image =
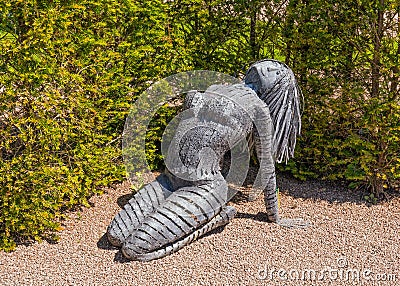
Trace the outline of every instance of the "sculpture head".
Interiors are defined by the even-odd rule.
[[[247,70],[244,81],[246,85],[253,89],[257,93],[258,97],[268,105],[273,123],[275,128],[273,138],[273,150],[274,156],[277,162],[285,161],[294,156],[294,150],[296,142],[296,138],[300,133],[301,124],[300,113],[300,98],[302,94],[300,89],[297,84],[295,77],[291,69],[285,64],[276,60],[266,59],[255,63]]]
[[[244,80],[245,84],[252,88],[258,95],[264,102],[267,95],[278,88],[285,88],[285,86],[295,86],[296,82],[293,73],[289,67],[285,64],[276,60],[268,59],[266,60],[262,60],[255,63],[249,68],[247,72]]]

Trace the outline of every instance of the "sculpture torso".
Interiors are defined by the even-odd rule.
[[[213,180],[215,176],[220,176],[220,162],[227,151],[232,149],[237,143],[248,135],[253,130],[253,124],[256,114],[256,110],[254,106],[254,100],[258,99],[253,90],[243,85],[224,86],[220,85],[216,86],[212,86],[203,93],[198,92],[190,94],[186,100],[185,109],[189,115],[181,121],[178,128],[174,134],[174,139],[171,143],[170,150],[167,155],[166,162],[171,162],[171,164],[167,164],[168,172],[170,179],[174,182],[173,189],[193,184],[201,183],[207,180]],[[260,99],[256,103],[266,105]]]

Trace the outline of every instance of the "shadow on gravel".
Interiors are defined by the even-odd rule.
[[[349,202],[357,204],[368,204],[363,198],[364,193],[351,190],[343,183],[337,182],[336,183],[327,181],[313,179],[305,181],[301,181],[287,174],[278,174],[277,179],[277,186],[279,187],[280,191],[295,198],[299,198],[317,200],[324,200],[330,203],[344,203]]]
[[[100,249],[109,250],[114,250],[118,249],[118,248],[114,246],[110,243],[109,242],[106,234],[102,234],[104,235],[99,239],[97,243],[97,247]]]
[[[336,182],[312,179],[305,181],[299,180],[287,174],[277,174],[277,185],[280,189],[280,191],[295,198],[299,198],[317,200],[324,200],[330,203],[346,203],[348,202],[360,205],[372,206],[373,204],[364,200],[364,195],[369,195],[368,191],[349,189],[345,182]],[[378,204],[400,196],[399,192],[387,190],[378,200]]]
[[[99,239],[97,243],[97,247],[100,249],[107,250],[118,250],[114,257],[114,262],[125,263],[129,262],[131,261],[124,257],[120,249],[119,248],[114,246],[108,241],[107,236],[106,234],[102,234],[104,235]]]
[[[128,193],[130,194],[126,194],[121,196],[117,199],[117,203],[120,208],[123,209],[123,208],[134,195],[134,193]]]
[[[123,263],[127,263],[132,262],[124,256],[121,251],[120,249],[115,255],[113,260],[114,262]]]
[[[240,190],[238,190],[235,188],[230,187],[228,188],[237,191],[237,193],[232,197],[233,198],[229,201],[236,204],[246,203],[249,202],[249,195]]]
[[[239,212],[235,215],[235,219],[237,218],[250,219],[262,222],[270,222],[268,219],[267,213],[261,212],[260,212],[256,214],[252,214]]]

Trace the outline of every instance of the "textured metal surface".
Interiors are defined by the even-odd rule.
[[[281,62],[273,60],[262,60],[252,65],[246,73],[245,80],[246,85],[250,86],[268,106],[274,126],[273,141],[273,152],[277,162],[287,161],[289,157],[293,157],[296,143],[296,138],[300,133],[301,126],[300,109],[300,101],[302,94],[291,69]]]
[[[185,102],[185,115],[174,128],[165,161],[168,169],[157,180],[143,187],[134,196],[115,217],[108,228],[107,233],[109,240],[113,245],[121,247],[126,258],[146,261],[162,257],[178,250],[203,234],[218,226],[228,223],[235,213],[234,208],[225,206],[234,194],[230,193],[225,179],[220,172],[220,163],[225,153],[253,134],[254,146],[260,165],[260,171],[254,183],[254,193],[253,198],[263,191],[267,214],[270,221],[279,223],[279,219],[274,165],[275,161],[287,160],[293,154],[297,136],[300,131],[300,118],[299,99],[300,93],[291,70],[277,61],[269,60],[256,63],[247,72],[244,84],[210,86],[204,93],[195,91],[188,93]]]

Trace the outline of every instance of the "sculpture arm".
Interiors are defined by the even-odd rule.
[[[264,188],[263,190],[264,194],[264,199],[267,212],[268,220],[276,223],[280,226],[291,228],[305,228],[311,225],[309,222],[299,218],[296,219],[280,218],[278,207],[278,199],[276,189],[276,180],[275,165],[274,167],[275,160],[271,142],[273,135],[273,126],[268,107],[260,105],[257,109],[257,116],[254,124],[256,128],[253,130],[254,134],[255,147],[260,166],[260,171],[255,183],[261,184]]]
[[[254,121],[254,139],[255,149],[260,166],[260,172],[259,172],[254,185],[256,189],[259,185],[263,188],[265,205],[269,221],[279,223],[278,203],[276,189],[275,161],[273,157],[272,147],[273,125],[267,105],[258,105],[256,111],[256,117]],[[257,195],[257,190],[254,194]]]

